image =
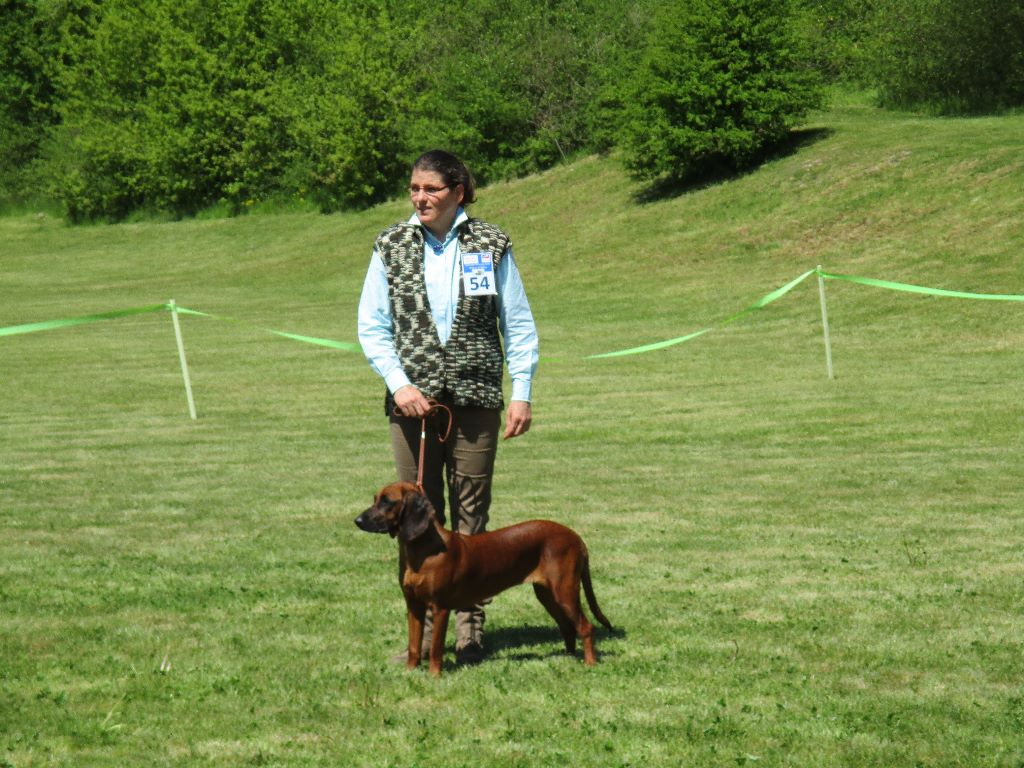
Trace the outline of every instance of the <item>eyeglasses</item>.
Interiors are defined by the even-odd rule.
[[[448,185],[440,187],[421,187],[413,185],[409,187],[409,193],[411,197],[414,197],[421,192],[427,196],[428,198],[436,200],[444,190],[451,188],[451,185]]]

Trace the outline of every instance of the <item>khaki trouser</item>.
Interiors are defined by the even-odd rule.
[[[443,411],[428,418],[423,479],[424,491],[437,512],[442,515],[446,509],[444,487],[448,487],[449,527],[467,536],[486,531],[491,500],[491,486],[500,425],[500,411],[495,409],[446,404],[452,411],[454,422],[446,443],[438,441],[438,426],[443,432],[448,415]],[[392,416],[390,427],[392,447],[400,481],[415,482],[417,478],[421,419]],[[456,651],[473,642],[482,644],[485,616],[482,604],[472,609],[455,613]],[[424,636],[424,647],[429,646],[432,623],[429,616]]]

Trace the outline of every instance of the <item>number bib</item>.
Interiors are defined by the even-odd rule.
[[[466,296],[474,296],[497,295],[493,264],[492,254],[488,252],[462,253],[463,281]]]

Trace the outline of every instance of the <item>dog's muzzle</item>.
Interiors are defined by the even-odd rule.
[[[388,529],[387,522],[376,506],[372,506],[359,515],[354,521],[355,525],[363,531],[373,533],[387,533]]]

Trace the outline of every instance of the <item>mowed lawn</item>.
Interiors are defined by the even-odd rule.
[[[189,420],[170,314],[158,312],[0,339],[0,766],[1006,766],[1024,766],[1024,303],[922,296],[838,281],[826,282],[836,379],[827,379],[817,281],[812,276],[778,301],[727,325],[720,322],[820,263],[826,271],[975,293],[1024,294],[1024,115],[943,121],[878,111],[851,98],[812,121],[788,152],[739,177],[652,198],[610,158],[586,158],[539,176],[484,188],[474,212],[511,232],[543,343],[532,432],[500,446],[492,526],[545,516],[575,527],[588,543],[597,598],[618,631],[596,635],[600,662],[593,670],[562,654],[558,631],[526,587],[503,594],[488,609],[486,663],[458,669],[450,652],[442,680],[388,663],[406,639],[393,540],[359,532],[351,521],[393,475],[382,405],[383,388],[360,354],[284,339],[268,330],[353,342],[358,297],[375,232],[408,214],[404,200],[354,215],[304,213],[76,227],[36,214],[0,219],[0,327],[168,302],[217,316],[181,318],[199,419]],[[593,355],[681,336],[711,326],[712,332],[661,351],[604,360]]]

